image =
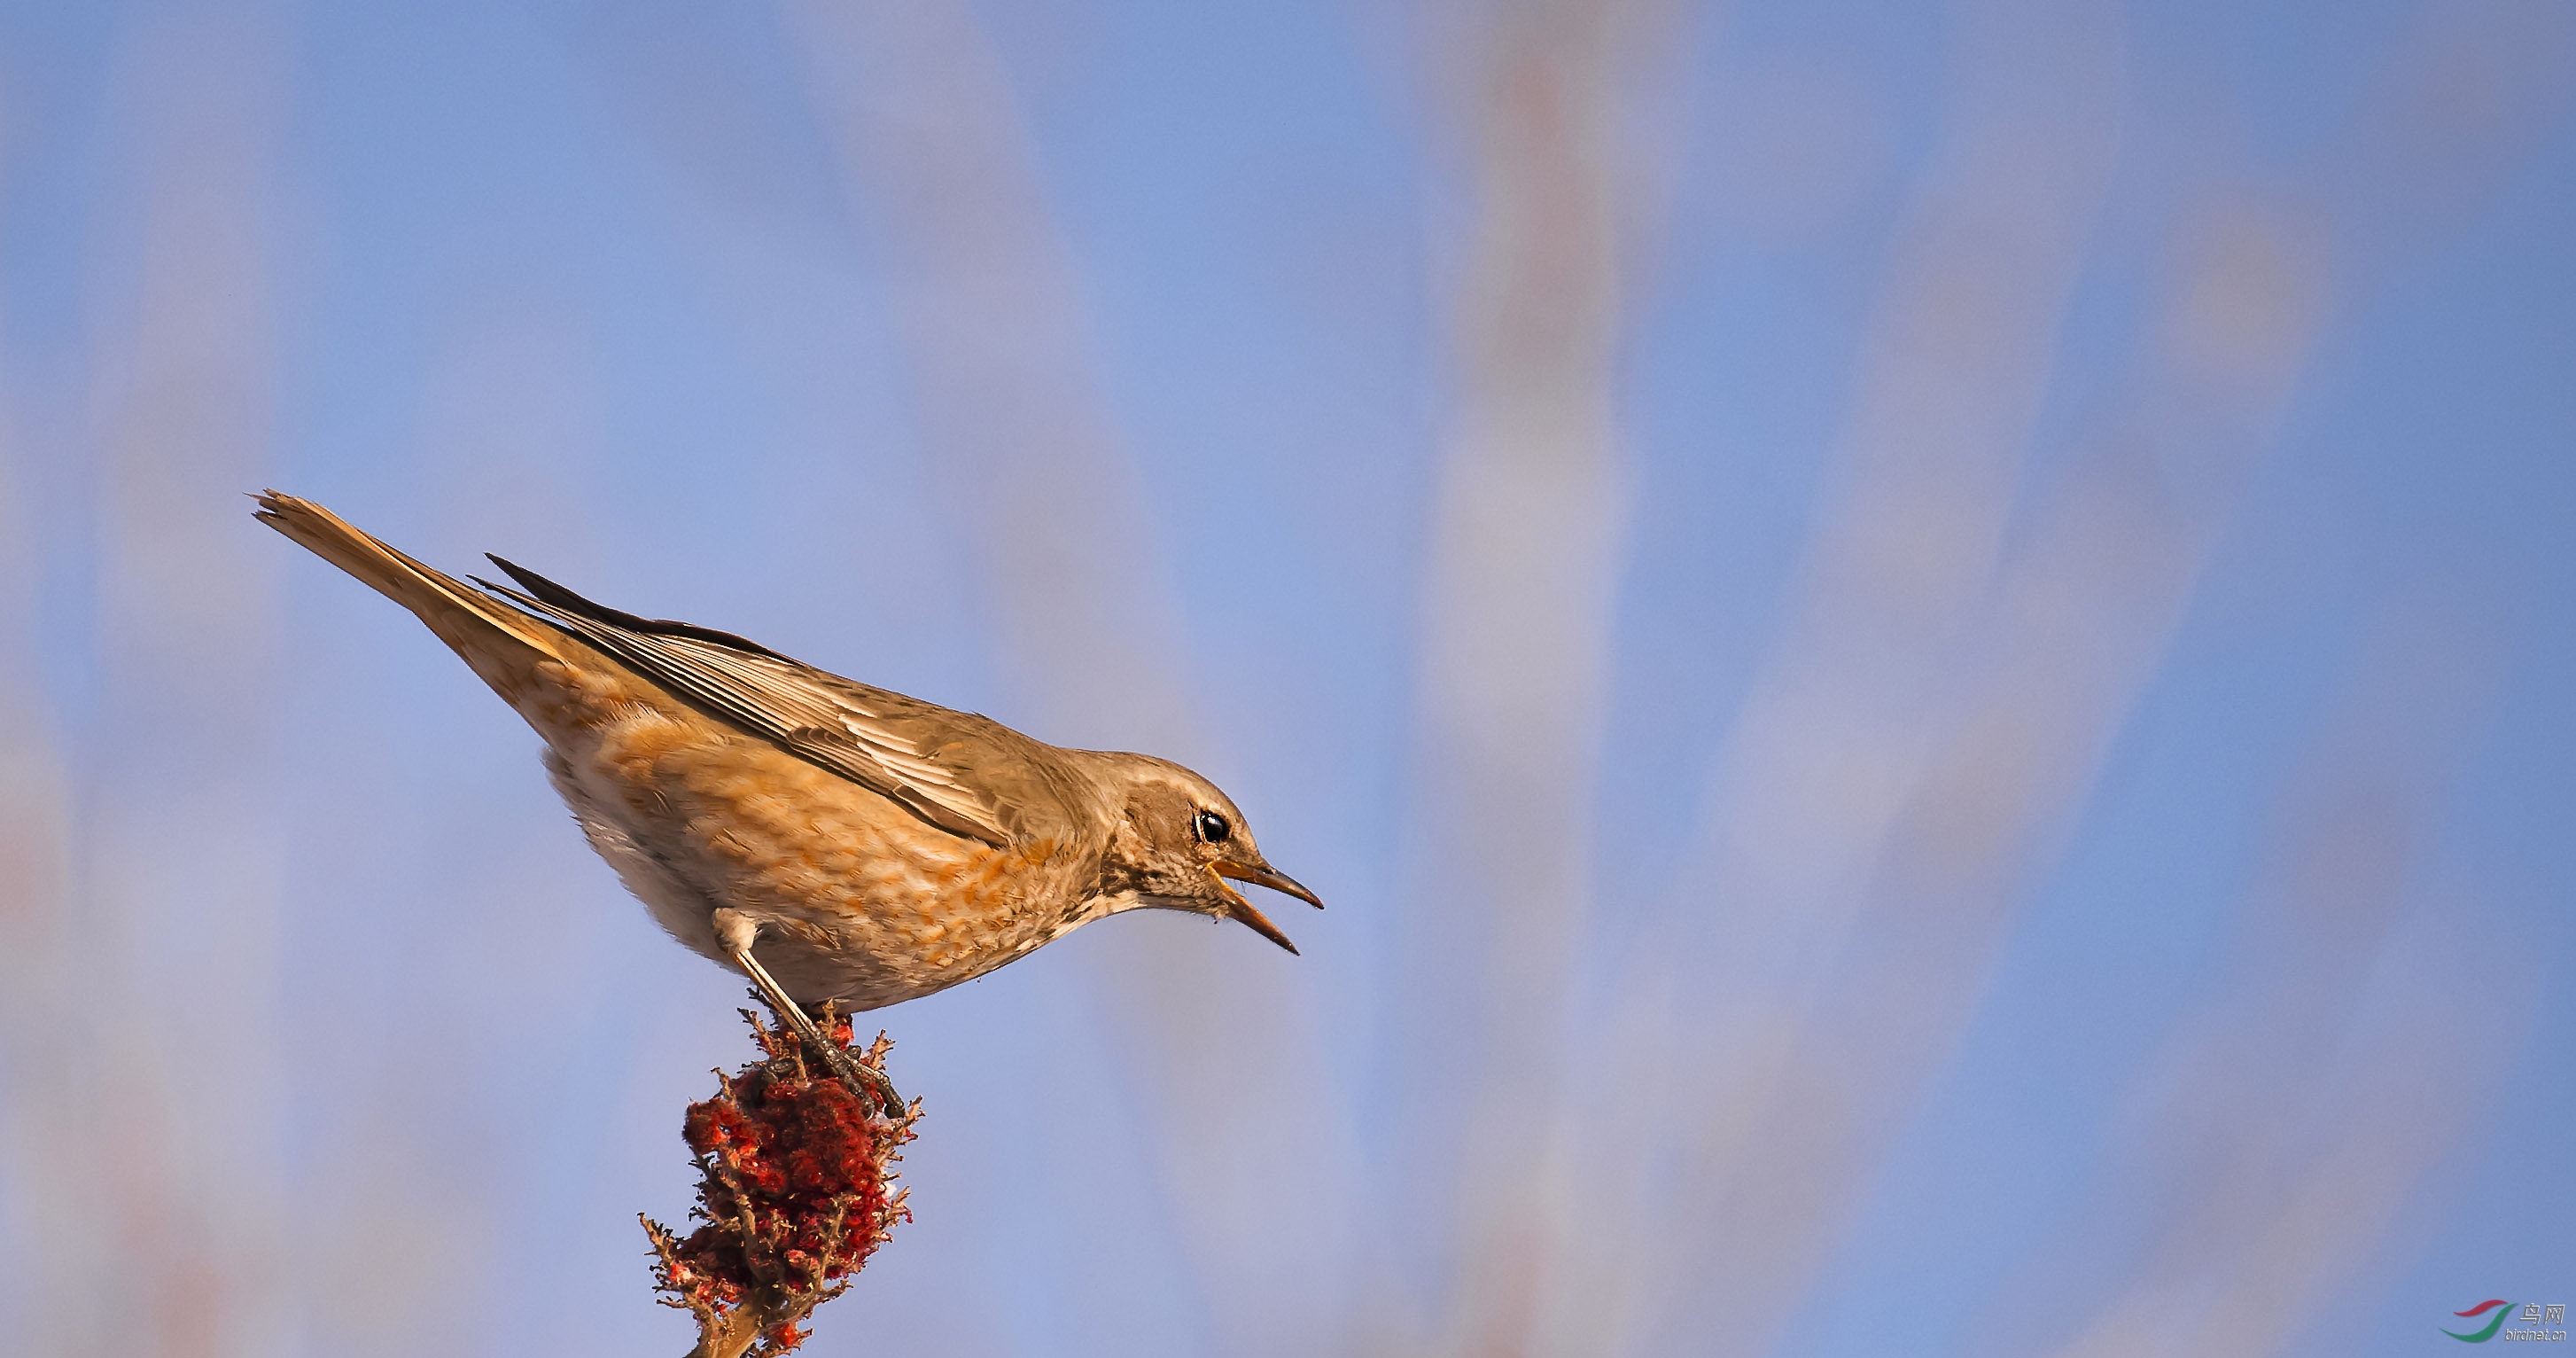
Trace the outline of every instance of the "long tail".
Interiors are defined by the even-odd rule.
[[[504,698],[516,704],[527,689],[531,668],[542,659],[564,659],[580,645],[553,627],[405,555],[351,525],[314,502],[269,490],[258,493],[256,518],[410,610]]]

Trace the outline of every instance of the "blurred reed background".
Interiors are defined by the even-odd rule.
[[[961,989],[879,1015],[929,1116],[906,1165],[919,1217],[821,1319],[813,1351],[1064,1355],[2417,1354],[2459,1307],[2576,1293],[2576,833],[2576,538],[2576,7],[2559,0],[2321,5],[1598,3],[1240,6],[845,0],[646,4],[13,4],[0,10],[0,1326],[23,1354],[678,1353],[687,1318],[650,1304],[637,1213],[684,1206],[680,1108],[744,1053],[737,982],[662,938],[583,845],[537,771],[534,739],[409,617],[253,524],[240,491],[277,484],[452,569],[494,549],[618,606],[735,629],[820,664],[1074,743],[1172,754],[1234,791],[1272,855],[1333,905],[1290,923],[1303,958],[1180,917],[1123,917]]]

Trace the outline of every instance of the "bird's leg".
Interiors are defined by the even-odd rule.
[[[886,1074],[858,1063],[840,1044],[833,1042],[751,954],[751,943],[756,939],[759,923],[741,912],[722,908],[713,913],[717,936],[733,960],[755,983],[774,1010],[796,1029],[808,1053],[816,1053],[852,1091],[864,1098],[873,1093],[889,1116],[901,1117],[905,1105]]]

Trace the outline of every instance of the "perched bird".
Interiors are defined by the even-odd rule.
[[[1252,882],[1322,906],[1315,894],[1267,864],[1235,804],[1203,777],[1158,757],[1055,748],[994,722],[831,675],[732,634],[610,610],[495,556],[518,590],[471,577],[476,589],[394,550],[312,502],[269,490],[258,495],[258,519],[414,612],[546,741],[545,767],[593,846],[668,932],[695,951],[746,974],[810,1042],[827,1052],[804,1005],[867,1010],[932,993],[990,971],[1089,921],[1134,908],[1166,908],[1237,920],[1294,954],[1290,939],[1225,880]],[[845,1079],[868,1077],[894,1107],[890,1086],[843,1057]]]

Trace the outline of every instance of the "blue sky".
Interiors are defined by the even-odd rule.
[[[0,1309],[42,1354],[685,1349],[685,1318],[649,1304],[634,1213],[683,1211],[679,1110],[743,1052],[734,979],[665,940],[573,833],[518,722],[410,618],[256,527],[238,491],[276,484],[451,570],[494,550],[620,607],[734,630],[826,667],[1079,745],[1162,752],[1212,775],[1330,910],[1287,919],[1301,958],[1179,918],[1120,918],[958,990],[878,1014],[928,1115],[906,1164],[917,1216],[819,1322],[812,1352],[1696,1354],[2424,1353],[2458,1308],[2576,1291],[2570,1161],[2576,648],[2576,13],[2563,4],[1094,6],[919,0],[907,4],[0,7],[0,800]]]

